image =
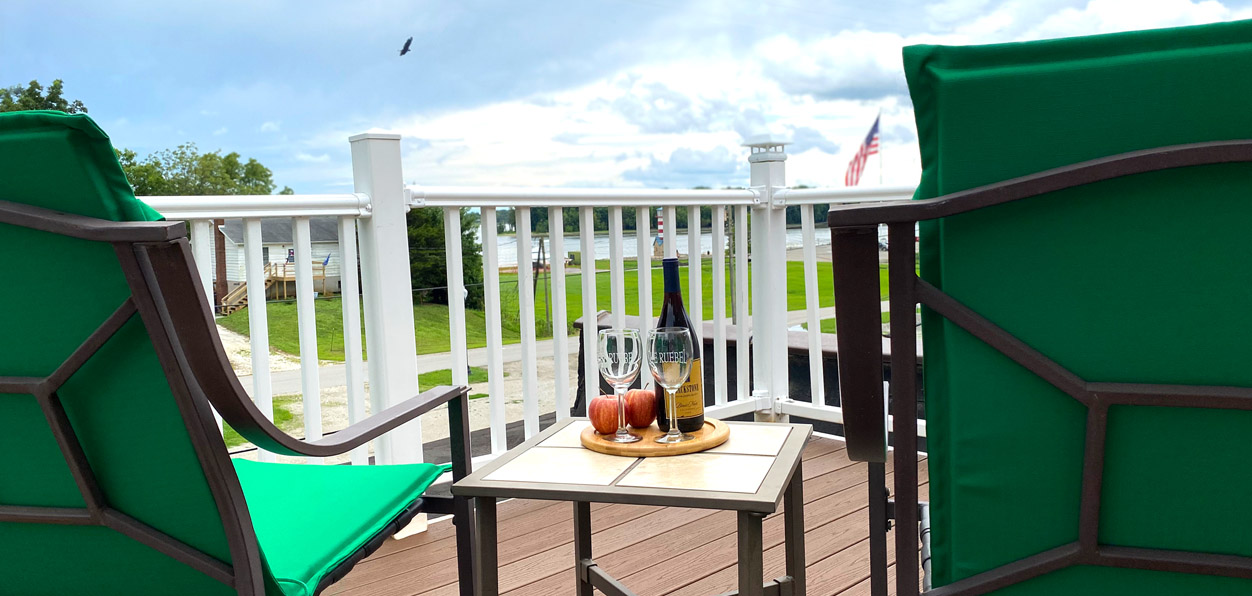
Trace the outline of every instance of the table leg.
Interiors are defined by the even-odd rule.
[[[739,596],[763,596],[763,560],[762,521],[765,515],[758,513],[740,511],[738,515],[738,560]]]
[[[476,596],[497,596],[499,592],[498,580],[496,499],[492,496],[475,498],[474,509],[476,520],[475,526],[476,538],[474,542],[476,552],[474,588]]]
[[[801,595],[806,593],[804,508],[802,463],[797,465],[795,472],[784,494],[784,534],[787,575],[791,577],[794,586],[792,593]]]
[[[573,503],[574,509],[574,531],[576,564],[575,569],[577,583],[576,596],[594,596],[594,590],[586,571],[586,566],[592,562],[592,537],[590,503],[576,501]]]

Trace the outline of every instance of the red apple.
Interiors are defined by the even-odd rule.
[[[588,406],[588,415],[595,430],[601,434],[612,434],[616,432],[618,427],[618,421],[617,400],[615,396],[601,395],[592,399]]]
[[[625,417],[630,426],[639,429],[648,428],[656,418],[656,406],[655,393],[649,390],[639,389],[632,389],[625,394]]]

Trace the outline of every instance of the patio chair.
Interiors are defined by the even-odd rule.
[[[982,47],[913,46],[903,55],[916,114],[924,172],[914,201],[831,209],[841,388],[849,455],[870,464],[872,592],[887,594],[887,516],[895,516],[896,594],[918,594],[919,522],[931,521],[919,557],[933,566],[933,595],[1252,594],[1252,342],[1252,268],[1245,262],[1252,212],[1252,21],[1225,24]],[[930,504],[918,504],[913,376],[897,374],[891,382],[893,424],[888,430],[881,388],[877,224],[889,225],[891,369],[910,369],[915,357],[914,307],[923,304],[924,373]],[[889,429],[894,453],[895,497],[889,502],[883,488]],[[920,221],[920,280],[915,273],[913,228]]]
[[[468,504],[462,499],[429,499],[422,493],[446,468],[437,465],[331,466],[260,463],[230,459],[210,405],[243,437],[274,453],[321,457],[344,453],[444,403],[449,403],[455,478],[469,472],[466,387],[443,387],[428,391],[327,437],[309,443],[283,434],[252,404],[229,366],[190,254],[184,222],[166,222],[133,195],[107,137],[87,116],[52,112],[20,112],[0,115],[0,294],[0,584],[4,595],[141,594],[297,596],[319,593],[420,512],[455,512],[462,594],[470,593]]]

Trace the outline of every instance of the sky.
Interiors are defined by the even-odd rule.
[[[1252,0],[952,0],[871,2],[782,0],[584,0],[573,2],[462,0],[153,2],[143,0],[72,2],[5,0],[0,16],[0,87],[63,78],[67,97],[82,100],[116,145],[146,154],[183,143],[255,157],[273,170],[276,183],[306,194],[352,190],[348,136],[369,130],[401,133],[405,183],[423,185],[628,187],[745,186],[749,173],[744,138],[763,133],[788,142],[787,183],[841,187],[846,166],[879,113],[881,118],[882,169],[874,158],[861,184],[915,184],[920,171],[913,114],[901,66],[901,47],[917,43],[964,44],[998,43],[1252,18]],[[397,50],[412,35],[412,53],[400,57]]]

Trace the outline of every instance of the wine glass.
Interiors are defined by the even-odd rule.
[[[648,341],[648,357],[649,367],[656,381],[667,391],[666,408],[669,430],[666,434],[656,439],[657,443],[676,443],[694,439],[692,435],[683,433],[678,430],[676,393],[686,381],[690,373],[693,355],[692,339],[688,329],[681,327],[661,327],[649,332]]]
[[[625,393],[637,377],[641,367],[643,347],[637,329],[606,329],[599,331],[598,358],[600,371],[607,382],[613,386],[618,406],[618,428],[615,434],[605,438],[610,441],[620,443],[631,443],[639,441],[641,437],[628,431],[625,418]]]

